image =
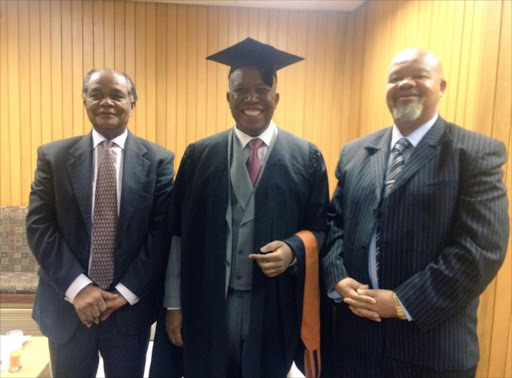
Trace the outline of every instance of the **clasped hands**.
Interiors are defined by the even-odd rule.
[[[99,324],[100,321],[104,321],[116,310],[123,306],[127,303],[126,299],[117,291],[111,292],[106,291],[92,284],[89,284],[82,289],[76,296],[73,301],[73,305],[82,323],[88,327],[90,327],[94,324]]]
[[[334,288],[341,296],[344,302],[348,305],[350,310],[357,316],[364,317],[377,322],[381,322],[382,318],[392,318],[397,317],[393,295],[394,291],[382,289],[369,289],[368,285],[360,283],[349,277],[339,281]]]

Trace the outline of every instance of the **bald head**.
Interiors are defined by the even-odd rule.
[[[441,61],[428,50],[420,48],[411,48],[398,53],[393,59],[389,68],[386,98],[388,106],[393,116],[395,123],[404,136],[409,134],[433,118],[439,109],[439,101],[444,92],[446,85]]]
[[[397,54],[393,59],[391,63],[390,68],[406,64],[409,62],[416,60],[422,60],[433,70],[437,71],[438,74],[443,78],[444,76],[442,63],[437,56],[436,56],[428,50],[421,48],[411,48],[402,51]]]

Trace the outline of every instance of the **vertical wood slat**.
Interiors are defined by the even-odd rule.
[[[185,40],[186,38],[187,52],[185,53],[185,57],[187,68],[187,75],[182,83],[183,85],[182,95],[186,98],[186,133],[185,142],[187,145],[197,140],[196,136],[197,120],[197,112],[198,82],[197,78],[198,60],[204,58],[198,56],[198,32],[198,8],[196,7],[190,9],[185,9],[186,15],[185,20],[186,24],[184,32],[186,33]]]
[[[18,2],[8,3],[6,16],[7,20],[7,28],[10,37],[7,42],[8,54],[7,52],[8,75],[7,79],[8,85],[8,102],[9,122],[8,126],[9,134],[10,153],[9,157],[11,180],[10,191],[11,189],[11,201],[21,202],[21,164],[20,115],[19,56],[19,35]]]
[[[145,139],[146,136],[146,129],[148,125],[146,123],[146,106],[147,102],[146,93],[146,28],[146,3],[137,2],[135,5],[135,23],[134,27],[135,33],[135,68],[134,77],[132,77],[136,84],[137,91],[140,95],[138,100],[136,109],[134,115],[134,122],[131,123],[133,132]]]
[[[62,138],[68,138],[74,136],[73,123],[73,96],[76,92],[76,88],[73,85],[73,52],[72,39],[73,35],[72,26],[72,1],[68,1],[61,2],[61,30],[60,34],[62,50],[61,51],[61,64],[62,70],[61,74],[62,80],[61,90],[62,96],[61,104],[58,105],[62,107]]]
[[[174,4],[167,6],[167,47],[166,60],[167,78],[166,85],[167,89],[166,112],[166,125],[167,133],[166,146],[176,153],[177,151],[177,124],[176,120],[177,108],[177,68],[176,64],[177,60],[177,8]],[[181,157],[176,156],[175,167],[177,168]]]
[[[10,155],[9,134],[9,112],[8,63],[7,57],[9,49],[7,43],[9,38],[7,22],[7,2],[0,2],[0,160],[0,191],[0,203],[17,203],[12,201],[10,183],[12,179],[11,174],[11,170],[9,160]]]
[[[83,113],[83,103],[81,94],[83,78],[85,74],[83,67],[83,52],[84,48],[83,39],[83,6],[82,2],[71,2],[72,26],[71,36],[72,44],[71,48],[72,50],[71,64],[72,76],[71,83],[72,87],[71,92],[66,94],[72,99],[72,135],[79,135],[85,133]]]
[[[30,165],[31,159],[30,132],[31,118],[30,99],[29,95],[30,91],[30,54],[24,53],[30,50],[29,17],[29,4],[25,1],[19,1],[18,13],[19,19],[18,23],[19,31],[19,70],[20,76],[19,85],[20,101],[19,108],[20,114],[19,118],[20,126],[19,124],[20,160],[20,192],[21,196],[20,200],[24,203],[28,200],[30,188],[22,184],[32,179],[32,172],[27,169],[21,169]]]
[[[206,92],[206,118],[204,128],[205,126],[205,135],[213,135],[217,130],[215,126],[217,118],[218,107],[217,102],[220,97],[217,92],[217,71],[218,65],[208,61],[204,61],[207,69],[206,76],[207,85]],[[218,8],[207,9],[207,49],[204,56],[208,56],[218,51],[217,45],[218,33]]]
[[[141,98],[129,127],[134,133],[163,145],[176,152],[177,166],[187,143],[233,126],[226,98],[228,67],[204,61],[206,56],[249,36],[304,57],[305,61],[279,72],[279,91],[282,97],[274,118],[280,126],[315,142],[323,152],[328,166],[331,192],[334,188],[334,170],[340,148],[347,142],[389,124],[391,119],[384,100],[387,64],[394,54],[405,47],[422,46],[432,49],[443,61],[449,88],[441,103],[441,114],[449,120],[504,141],[511,152],[512,123],[510,66],[511,4],[508,0],[369,2],[350,15],[331,12],[288,11],[163,4],[113,0],[58,0],[52,1],[0,0],[0,205],[26,205],[39,144],[90,131],[90,124],[83,110],[80,91],[83,75],[92,68],[110,67],[126,71],[134,80]],[[511,376],[511,306],[511,279],[510,256],[496,279],[482,297],[479,320],[482,357],[478,374],[484,376]],[[508,190],[511,194],[511,158],[509,153],[506,175]]]
[[[166,31],[167,19],[167,15],[166,6],[163,4],[157,4],[155,11],[156,11],[156,20],[155,24],[156,32],[155,40],[156,52],[156,64],[155,75],[156,79],[155,88],[155,141],[167,142],[166,125],[167,109],[166,105],[167,99],[167,71],[166,67],[167,49],[167,35]]]
[[[115,68],[115,39],[116,33],[115,28],[115,11],[114,2],[111,0],[105,0],[103,4],[103,34],[102,32],[103,40],[103,51],[104,61],[101,67],[110,68]]]
[[[31,139],[30,144],[31,154],[30,163],[22,168],[30,174],[30,178],[26,181],[24,181],[23,186],[27,186],[26,183],[31,181],[33,173],[36,167],[37,154],[36,149],[41,143],[41,84],[40,80],[41,74],[41,53],[40,30],[41,26],[40,17],[40,10],[39,6],[29,6],[29,13],[30,65],[30,93],[25,96],[30,99],[30,135]],[[27,196],[24,201],[29,201]],[[3,97],[0,94],[0,99]],[[27,203],[22,201],[23,204]],[[1,199],[0,203],[3,203]]]
[[[92,3],[93,17],[92,22],[93,20],[93,58],[94,68],[100,68],[105,67],[105,60],[104,37],[105,26],[104,21],[104,0],[94,0],[90,2]]]
[[[146,48],[144,54],[146,59],[145,76],[146,90],[143,94],[144,100],[146,104],[146,117],[145,121],[146,129],[146,133],[145,138],[153,142],[156,142],[156,126],[155,122],[156,104],[156,81],[161,80],[156,74],[156,59],[157,49],[155,41],[157,32],[156,27],[156,4],[148,3],[146,6],[146,34],[145,38],[146,44]]]
[[[90,70],[97,68],[94,61],[94,23],[93,21],[94,17],[93,0],[87,0],[82,2],[82,42],[83,46],[82,59],[82,72],[84,77]],[[89,131],[91,127],[86,112],[82,110],[83,128],[84,133]]]
[[[196,138],[199,139],[207,136],[206,129],[206,125],[209,121],[207,117],[207,97],[207,64],[205,58],[207,55],[207,46],[208,42],[207,33],[208,22],[207,7],[199,7],[197,17],[197,97],[196,112],[197,116],[196,121]]]

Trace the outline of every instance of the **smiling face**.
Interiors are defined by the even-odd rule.
[[[395,123],[404,136],[409,134],[430,120],[438,112],[440,99],[446,87],[446,83],[443,77],[442,65],[438,59],[428,51],[421,49],[409,49],[400,53],[394,58],[389,70],[386,97],[387,104],[393,116]]]
[[[113,71],[98,71],[91,76],[85,93],[83,102],[87,112],[89,120],[97,131],[108,139],[112,139],[124,132],[136,104],[130,100],[128,83],[123,75]]]
[[[279,100],[279,95],[276,91],[276,79],[271,87],[263,81],[261,72],[259,68],[252,66],[242,66],[233,71],[229,78],[229,91],[227,94],[227,99],[238,129],[251,136],[258,136],[267,129]]]

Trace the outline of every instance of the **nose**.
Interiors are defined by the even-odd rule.
[[[414,86],[414,79],[413,81],[411,77],[406,77],[402,79],[398,84],[399,87],[409,87]]]
[[[112,99],[109,97],[105,97],[101,99],[100,104],[101,105],[105,106],[106,105],[112,105],[113,103]]]

